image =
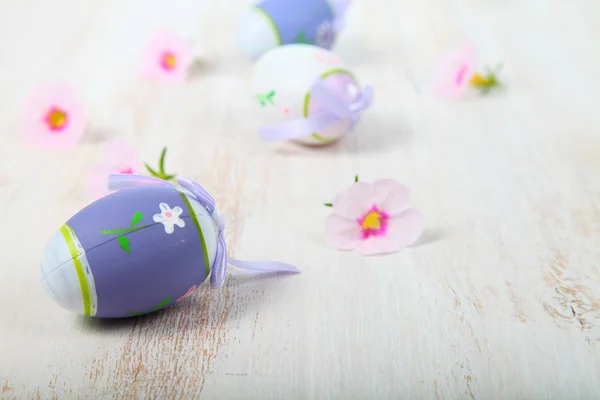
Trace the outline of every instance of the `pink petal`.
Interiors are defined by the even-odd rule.
[[[341,250],[354,250],[359,244],[361,239],[360,232],[360,227],[356,221],[348,219],[336,214],[331,214],[325,222],[325,232],[328,239],[333,246]]]
[[[390,179],[385,179],[374,182],[374,193],[375,203],[379,209],[391,216],[397,215],[408,208],[411,198],[408,188],[404,185]]]
[[[141,172],[143,166],[142,162],[133,148],[130,147],[126,141],[120,140],[115,140],[108,144],[105,150],[102,163],[114,168],[114,169],[125,168],[133,168],[134,173]]]
[[[390,253],[398,251],[400,247],[386,236],[381,236],[377,237],[373,236],[365,240],[360,243],[356,249],[360,254],[370,256],[368,255],[373,255]]]
[[[468,69],[469,76],[476,68],[477,56],[476,48],[473,43],[468,43],[457,50],[448,52],[444,54],[435,74],[433,86],[433,91],[439,95],[450,100],[456,99],[464,92],[468,85],[464,84],[457,84],[455,80],[457,72],[465,65]]]
[[[425,230],[425,221],[422,215],[417,211],[413,209],[408,209],[389,220],[388,230],[386,237],[393,242],[397,244],[398,248],[410,246],[415,243]]]
[[[165,82],[183,82],[187,77],[189,68],[193,60],[193,52],[189,43],[185,40],[175,35],[168,31],[160,31],[150,38],[144,53],[140,71],[143,76]],[[173,52],[177,59],[177,65],[174,71],[166,71],[159,65],[159,59],[166,50]]]
[[[359,182],[354,184],[337,196],[333,203],[333,208],[335,213],[340,215],[349,219],[355,220],[360,217],[369,210],[375,201],[373,184],[364,182]]]

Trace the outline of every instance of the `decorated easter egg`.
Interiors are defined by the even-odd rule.
[[[186,299],[212,272],[211,281],[214,287],[221,287],[226,263],[237,265],[235,260],[227,259],[223,231],[223,223],[211,197],[195,182],[179,179],[181,187],[156,178],[131,175],[111,175],[112,188],[120,189],[92,203],[69,219],[56,233],[45,250],[41,267],[43,287],[52,299],[65,309],[86,316],[105,318],[119,318],[145,314]],[[271,270],[286,270],[293,272],[296,268],[280,263],[272,263],[262,268],[250,262],[237,262],[241,268]]]
[[[262,56],[255,64],[253,76],[252,88],[258,112],[267,124],[259,129],[260,136],[265,140],[293,140],[308,144],[324,144],[333,142],[354,129],[362,112],[371,104],[372,92],[370,86],[362,87],[355,75],[338,55],[332,52],[315,46],[303,44],[293,44],[275,48]]]
[[[328,49],[332,47],[335,41],[337,33],[341,28],[346,8],[350,0],[263,0],[252,7],[242,18],[238,31],[238,43],[242,52],[252,58],[256,58],[272,48],[283,45],[295,43],[313,44]]]

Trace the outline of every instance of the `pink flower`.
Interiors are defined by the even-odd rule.
[[[332,245],[341,250],[356,250],[364,255],[371,255],[398,251],[402,247],[408,246],[414,243],[424,231],[425,225],[424,220],[420,213],[413,209],[409,209],[410,197],[408,189],[403,185],[392,180],[386,179],[371,183],[357,182],[337,196],[333,204],[333,214],[329,216],[325,223],[325,231]]]
[[[176,302],[179,302],[187,298],[188,297],[196,290],[197,286],[195,285],[188,289],[188,291],[186,293],[176,300]]]
[[[461,96],[469,85],[471,78],[477,73],[475,69],[476,68],[477,58],[475,46],[471,44],[468,44],[455,51],[447,53],[443,58],[437,70],[433,90],[439,95],[447,99],[452,100],[456,99]]]
[[[188,70],[193,61],[193,54],[191,46],[186,40],[166,31],[161,31],[151,38],[145,50],[142,62],[141,71],[143,76],[165,82],[182,82],[187,78]]]
[[[88,193],[91,198],[96,199],[104,196],[110,193],[108,189],[108,176],[112,173],[135,174],[141,174],[143,171],[143,164],[133,149],[124,141],[113,141],[107,145],[102,159],[100,163],[96,165],[91,174],[88,184]]]
[[[76,146],[85,129],[86,123],[86,114],[84,109],[77,100],[74,90],[68,86],[60,84],[54,84],[41,87],[34,91],[26,103],[20,122],[19,130],[23,140],[29,145],[41,147],[52,150],[71,149]]]

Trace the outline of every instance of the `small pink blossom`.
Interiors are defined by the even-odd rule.
[[[198,286],[194,285],[183,295],[176,300],[176,302],[179,302],[185,299],[195,292],[195,290],[198,288],[196,287]]]
[[[356,250],[364,255],[370,255],[395,252],[401,248],[412,245],[423,233],[425,225],[422,215],[414,209],[409,208],[410,196],[408,189],[403,185],[392,180],[386,179],[372,183],[360,182],[355,183],[343,192],[339,194],[333,203],[333,214],[328,217],[325,223],[326,234],[332,245],[341,250]]]
[[[74,148],[83,134],[86,126],[86,113],[83,107],[78,101],[74,91],[71,87],[61,84],[54,84],[41,87],[34,91],[27,101],[22,114],[19,128],[20,134],[25,143],[32,146],[37,146],[51,150],[61,150]]]
[[[472,44],[468,44],[455,51],[449,52],[444,55],[436,73],[433,90],[440,96],[449,100],[454,100],[461,96],[469,86],[470,80],[476,72],[477,55],[475,46]]]
[[[184,39],[166,31],[161,31],[151,37],[145,50],[142,61],[141,70],[142,75],[148,78],[158,80],[164,82],[183,82],[187,77],[189,69],[193,61],[193,53],[191,45]]]
[[[102,160],[94,167],[88,182],[88,194],[91,198],[96,199],[104,196],[110,193],[108,189],[108,178],[110,173],[135,174],[141,174],[143,171],[143,164],[134,150],[125,141],[114,141],[108,144],[104,152]]]

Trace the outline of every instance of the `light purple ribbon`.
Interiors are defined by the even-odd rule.
[[[363,111],[367,109],[372,103],[373,99],[373,91],[371,85],[366,85],[353,101],[349,102],[344,101],[324,85],[323,81],[319,80],[313,86],[311,90],[311,97],[316,98],[323,102],[325,109],[309,117],[280,123],[275,125],[265,126],[259,128],[258,133],[262,140],[267,141],[279,141],[296,139],[308,136],[313,132],[317,132],[335,123],[348,118],[351,122],[350,132],[354,129],[356,125],[359,121]]]
[[[204,188],[194,181],[184,178],[178,178],[178,183],[186,190],[191,193],[195,200],[203,206],[214,220],[218,227],[218,239],[215,259],[211,268],[211,272],[210,283],[212,288],[219,288],[223,286],[227,270],[227,263],[242,269],[266,272],[281,272],[300,273],[299,269],[293,265],[272,261],[244,261],[233,259],[228,257],[227,249],[224,232],[225,228],[224,222],[216,207],[215,201],[212,197]],[[169,185],[177,188],[177,186],[171,183],[161,179],[149,176],[129,174],[110,174],[108,186],[110,191],[123,189],[136,186],[157,184],[162,185]]]
[[[335,11],[334,24],[334,28],[337,33],[344,29],[345,25],[345,19],[347,10],[351,1],[352,0],[333,0],[332,3]]]

